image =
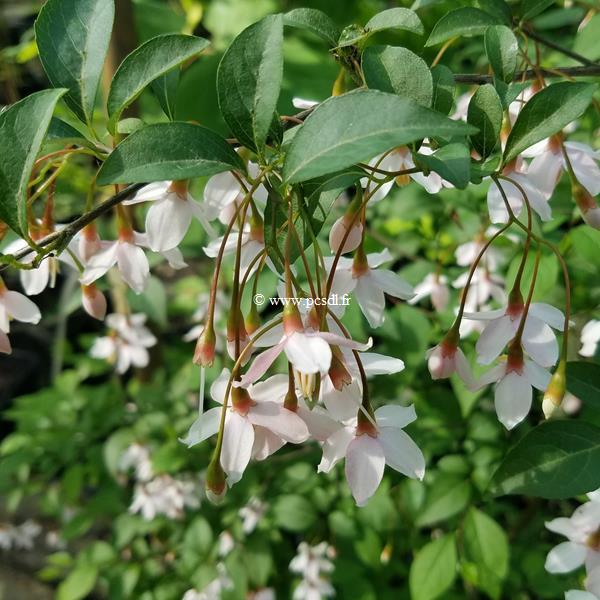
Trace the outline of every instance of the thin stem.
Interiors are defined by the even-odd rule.
[[[600,66],[595,62],[569,49],[563,47],[553,41],[539,35],[529,28],[526,28],[522,30],[527,36],[543,45],[575,60],[581,64],[587,66]]]

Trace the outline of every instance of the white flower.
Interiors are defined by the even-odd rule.
[[[40,535],[42,528],[38,523],[30,519],[19,525],[13,525],[9,523],[0,526],[0,548],[4,550],[9,550],[13,548],[24,550],[31,550],[34,546],[34,540]]]
[[[119,314],[112,314],[107,316],[106,321],[107,326],[112,330],[109,336],[97,338],[90,351],[90,355],[95,358],[107,360],[115,365],[118,373],[123,374],[132,366],[142,368],[149,364],[149,354],[147,348],[154,346],[157,341],[150,331],[144,326],[146,316],[142,314],[136,314],[127,316]]]
[[[546,523],[546,528],[553,532],[563,535],[569,540],[554,547],[547,556],[545,566],[546,570],[551,573],[566,573],[574,570],[585,564],[587,572],[586,589],[591,595],[600,596],[600,490],[588,494],[590,501],[578,507],[570,518],[560,517]],[[574,592],[569,592],[573,598]]]
[[[103,293],[97,288],[95,284],[81,286],[82,296],[82,305],[87,314],[99,320],[103,320],[106,314],[107,308],[107,302]]]
[[[193,588],[186,591],[181,600],[216,600],[221,598],[221,593],[226,590],[233,589],[234,585],[233,582],[227,574],[225,566],[220,562],[217,566],[218,576],[206,586],[203,590],[199,591]]]
[[[411,478],[423,479],[425,469],[425,461],[421,450],[402,429],[416,419],[415,406],[406,407],[395,405],[388,405],[378,408],[375,412],[376,428],[370,422],[340,427],[323,445],[323,456],[318,468],[319,472],[329,472],[334,465],[345,456],[346,460],[345,471],[348,483],[358,506],[364,506],[377,489],[381,481],[386,463],[395,470]]]
[[[148,447],[138,443],[134,443],[127,447],[120,459],[118,465],[120,470],[127,471],[130,469],[135,469],[135,475],[137,480],[142,482],[149,481],[154,475],[150,453]]]
[[[239,516],[242,518],[242,529],[246,535],[252,533],[264,515],[269,505],[256,498],[251,498],[247,504],[238,511]]]
[[[495,396],[495,409],[499,420],[508,430],[512,429],[527,416],[531,408],[533,388],[545,391],[550,381],[551,376],[549,372],[531,360],[525,359],[514,360],[509,356],[508,360],[504,363],[494,367],[480,377],[474,387],[478,389],[496,381]]]
[[[450,293],[447,284],[448,280],[446,276],[435,273],[428,273],[420,283],[415,286],[414,291],[415,295],[407,302],[412,305],[418,303],[423,299],[430,296],[432,305],[437,312],[443,312],[448,304]]]
[[[449,377],[456,372],[459,376],[468,387],[472,387],[474,382],[472,372],[467,360],[463,352],[457,345],[444,341],[439,344],[427,352],[428,366],[432,379],[436,380]]]
[[[455,251],[456,262],[459,266],[470,267],[476,260],[483,248],[486,242],[483,238],[479,236],[475,240],[463,243],[458,246]],[[486,251],[482,259],[483,263],[488,270],[495,271],[502,261],[502,253],[491,245]],[[495,233],[489,228],[485,233],[489,235]]]
[[[8,290],[0,277],[0,352],[9,354],[12,350],[8,335],[10,328],[10,320],[13,319],[22,322],[36,324],[41,320],[41,313],[35,304],[24,295],[19,292]]]
[[[313,107],[319,104],[317,101],[305,99],[298,97],[293,97],[292,102],[293,106],[298,109],[305,110]]]
[[[353,259],[342,257],[338,261],[332,287],[333,292],[342,295],[353,291],[363,313],[372,327],[378,327],[384,322],[385,293],[397,298],[408,300],[414,296],[414,289],[397,274],[390,270],[375,268],[392,259],[391,253],[386,249],[381,252],[368,255]],[[331,269],[333,257],[325,257],[325,268]]]
[[[331,573],[335,567],[329,559],[335,557],[335,550],[324,541],[315,546],[311,546],[305,542],[301,542],[298,547],[297,554],[289,564],[290,571],[302,575],[302,580],[294,591],[293,600],[319,600],[324,597],[334,596],[335,592],[329,581],[322,576],[323,573]]]
[[[235,546],[235,541],[233,537],[229,531],[225,530],[221,532],[218,538],[218,553],[220,557],[224,557],[228,555],[232,551]]]
[[[363,227],[360,217],[355,218],[352,214],[346,213],[335,221],[330,229],[329,238],[329,244],[332,252],[343,254],[354,250],[359,246],[362,239]],[[342,250],[340,251],[345,235],[346,237]]]
[[[598,345],[600,341],[600,320],[591,320],[582,328],[581,335],[581,340],[582,346],[579,352],[580,355],[586,357],[593,357],[596,353]]]
[[[255,427],[265,429],[279,439],[293,443],[301,443],[309,437],[308,430],[303,420],[295,413],[268,399],[271,395],[268,382],[264,382],[257,391],[253,385],[248,390],[239,387],[232,388],[226,413],[221,456],[221,466],[228,476],[227,480],[229,487],[239,481],[252,455],[256,436]],[[200,415],[192,425],[185,439],[180,440],[190,447],[203,441],[218,432],[223,408],[219,406],[211,409]],[[230,373],[225,368],[211,387],[211,396],[218,404],[223,404]]]
[[[133,501],[129,508],[130,513],[140,513],[145,520],[151,520],[160,514],[172,519],[177,519],[182,517],[186,507],[195,508],[200,507],[199,484],[193,481],[177,479],[167,474],[162,474],[146,482],[138,482],[135,487]]]
[[[561,330],[564,325],[564,316],[562,312],[549,304],[541,303],[531,303],[522,335],[523,348],[532,359],[543,367],[549,367],[555,364],[558,359],[558,344],[554,333],[551,328]],[[506,308],[484,312],[474,313],[465,313],[464,317],[468,319],[488,321],[476,345],[479,364],[490,364],[499,356],[506,345],[515,335],[519,326],[523,313],[524,308],[522,304],[509,304]]]
[[[201,223],[209,235],[214,235],[213,229],[208,222],[202,206],[194,200],[188,190],[187,181],[166,181],[153,183],[144,187],[124,203],[129,205],[148,201],[153,202],[146,216],[145,226],[150,248],[155,251],[163,251],[173,249],[179,245],[187,232],[193,216]]]

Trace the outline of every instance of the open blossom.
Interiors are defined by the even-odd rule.
[[[450,295],[449,289],[447,285],[448,281],[447,277],[438,273],[428,273],[420,283],[415,286],[414,291],[414,296],[409,300],[409,304],[415,304],[427,297],[431,297],[431,302],[434,308],[438,312],[443,312],[447,307]]]
[[[150,451],[147,446],[138,443],[134,443],[127,447],[125,451],[120,458],[118,466],[121,471],[128,471],[134,468],[135,476],[137,481],[149,481],[154,475],[151,458]]]
[[[217,567],[218,576],[200,591],[193,588],[186,591],[181,600],[215,600],[221,597],[222,591],[233,589],[234,587],[234,583],[228,575],[224,564],[218,562]]]
[[[532,403],[533,387],[543,392],[547,388],[551,378],[550,373],[534,361],[527,359],[523,359],[522,355],[513,357],[509,354],[507,361],[494,367],[480,377],[475,385],[475,390],[492,383],[496,383],[494,404],[498,419],[508,430],[512,429],[527,416],[531,408]]]
[[[107,308],[107,302],[103,293],[93,284],[89,285],[82,285],[82,305],[85,311],[91,316],[99,320],[103,320],[106,314]]]
[[[191,480],[177,479],[166,473],[155,477],[148,481],[139,481],[136,485],[134,491],[134,498],[128,510],[132,513],[140,513],[145,520],[153,520],[156,516],[163,515],[171,519],[178,519],[182,517],[186,507],[197,509],[200,505],[200,497],[198,493],[198,483]]]
[[[578,507],[570,518],[559,517],[545,524],[547,529],[567,537],[568,541],[560,543],[551,550],[546,558],[545,569],[551,573],[567,573],[585,565],[587,573],[585,585],[588,596],[581,595],[580,598],[591,597],[600,597],[600,490],[588,494],[590,501]],[[576,592],[568,592],[570,598],[576,598]]]
[[[477,236],[475,239],[461,244],[456,248],[455,253],[456,263],[460,266],[469,267],[474,263],[481,252],[486,242],[484,236]],[[502,262],[502,255],[500,251],[492,246],[489,246],[486,250],[482,260],[483,265],[490,271],[495,271]],[[496,232],[491,226],[486,232],[486,235],[490,235]]]
[[[149,354],[147,349],[155,345],[157,341],[153,334],[144,326],[146,316],[142,314],[127,315],[117,314],[109,314],[106,319],[106,324],[111,329],[109,336],[97,338],[90,351],[90,355],[95,358],[104,359],[114,364],[118,373],[123,374],[132,366],[139,368],[147,367],[149,360]]]
[[[336,594],[329,581],[322,575],[330,573],[334,570],[334,566],[330,559],[335,556],[335,549],[325,542],[312,546],[302,541],[298,546],[297,554],[290,563],[289,567],[292,572],[301,575],[302,580],[294,591],[293,600],[319,600],[324,597],[331,597]]]
[[[251,498],[249,502],[239,510],[238,514],[242,519],[242,529],[246,535],[252,533],[264,515],[269,506],[257,498]]]
[[[272,396],[265,381],[257,392],[252,385],[247,389],[232,386],[226,415],[221,456],[221,465],[227,476],[227,482],[230,486],[240,480],[254,450],[257,436],[272,434],[278,439],[293,443],[300,443],[308,439],[309,433],[304,422],[296,413],[285,408],[281,405],[268,399]],[[211,409],[200,415],[192,425],[185,439],[180,440],[190,447],[201,442],[217,433],[220,425],[222,406]],[[230,372],[225,368],[211,387],[211,396],[216,403],[223,404]],[[258,427],[264,431],[257,432]]]
[[[456,343],[445,340],[427,352],[428,368],[433,380],[448,378],[453,374],[457,373],[467,387],[471,387],[474,381],[470,366],[463,352]]]
[[[338,261],[332,287],[332,291],[341,295],[353,292],[363,313],[372,327],[378,327],[384,322],[385,293],[397,298],[408,300],[414,296],[414,290],[409,284],[393,271],[385,269],[376,269],[383,263],[393,259],[387,248],[381,252],[365,255],[360,248],[353,259],[342,257]],[[333,258],[325,257],[325,267],[331,269]]]
[[[417,418],[413,405],[406,407],[396,405],[387,405],[379,408],[374,412],[376,426],[365,419],[341,427],[323,444],[323,456],[318,468],[319,472],[329,472],[339,460],[346,457],[345,472],[348,483],[358,506],[364,506],[378,488],[381,481],[386,464],[401,473],[411,478],[422,479],[425,471],[425,461],[421,450],[403,429]]]
[[[12,350],[8,334],[10,330],[10,320],[13,319],[22,322],[36,324],[41,320],[41,313],[35,304],[24,295],[19,292],[8,290],[0,277],[0,353],[10,354]]]
[[[564,325],[564,316],[562,312],[549,304],[541,303],[531,303],[527,316],[522,336],[523,348],[532,359],[543,367],[549,367],[555,364],[558,359],[558,344],[554,333],[551,328],[561,330]],[[522,303],[509,304],[507,308],[477,313],[465,313],[464,317],[468,319],[486,321],[487,323],[476,345],[479,364],[490,364],[499,356],[506,345],[515,335],[523,315],[524,307]]]
[[[189,192],[187,181],[163,181],[149,184],[140,190],[123,204],[129,205],[149,201],[153,202],[146,216],[145,226],[150,248],[155,251],[169,250],[178,246],[187,232],[193,217],[199,221],[210,235],[215,234],[207,219],[202,205],[195,201]]]
[[[586,357],[593,357],[596,353],[600,339],[600,321],[596,320],[591,320],[582,328],[581,335],[581,342],[582,346],[579,352],[580,355]]]
[[[42,531],[42,527],[35,521],[31,519],[28,519],[19,525],[13,525],[12,523],[0,524],[0,549],[7,550],[15,549],[20,550],[32,550],[34,547],[35,539],[39,536]]]

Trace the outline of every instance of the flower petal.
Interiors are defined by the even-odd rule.
[[[565,317],[562,311],[549,304],[543,303],[531,303],[528,314],[532,316],[536,317],[549,325],[553,328],[559,330],[563,330]]]
[[[346,477],[353,496],[358,506],[364,506],[376,491],[382,479],[386,461],[382,445],[378,439],[365,434],[353,438],[347,447],[345,470]]]
[[[412,422],[416,420],[417,417],[414,405],[407,406],[395,405],[384,405],[375,410],[375,414],[377,425],[381,427],[393,427],[402,429]]]
[[[414,290],[410,284],[408,283],[398,275],[390,270],[381,269],[371,271],[371,276],[376,285],[389,295],[398,298],[406,300],[412,298],[415,294]]]
[[[549,367],[553,365],[557,362],[559,355],[558,343],[555,335],[552,329],[546,323],[535,317],[529,316],[526,321],[523,332],[522,339],[523,348],[535,362],[545,367]]]
[[[117,246],[116,254],[118,267],[121,274],[124,280],[135,293],[139,294],[144,290],[149,273],[149,264],[146,256],[143,250],[137,246],[126,242],[119,242]]]
[[[318,468],[318,472],[329,472],[337,462],[345,456],[349,444],[355,437],[355,428],[340,426],[338,430],[333,433],[324,443],[322,447],[323,454]]]
[[[247,465],[250,459],[254,441],[254,430],[252,424],[244,417],[233,411],[228,411],[225,426],[221,456],[221,465],[228,476],[227,480],[229,485],[233,485],[240,480]]]
[[[497,415],[501,423],[510,431],[527,416],[530,410],[532,402],[532,388],[530,383],[526,377],[515,372],[511,372],[501,379],[496,387],[495,394],[495,407]]]
[[[268,429],[260,426],[255,426],[254,431],[255,435],[254,442],[251,454],[252,458],[259,461],[263,460],[274,453],[282,447],[286,442]]]
[[[514,336],[518,327],[519,319],[512,320],[509,316],[505,315],[487,324],[476,344],[476,349],[478,356],[478,362],[481,364],[489,364],[495,360],[501,353],[507,344]]]
[[[546,571],[553,574],[566,573],[578,568],[583,564],[587,550],[585,546],[568,541],[557,545],[548,553],[545,564]]]
[[[188,230],[192,216],[190,204],[176,194],[172,193],[152,205],[147,213],[145,225],[148,236],[148,242],[151,249],[158,252],[172,249],[180,244]]]
[[[118,242],[103,243],[103,247],[90,258],[86,265],[82,276],[80,280],[83,284],[88,285],[92,283],[105,274],[117,261],[117,256]]]
[[[365,373],[369,376],[398,373],[404,370],[405,366],[404,362],[400,359],[373,352],[366,352],[361,355],[361,359]]]
[[[36,324],[41,320],[41,314],[36,304],[29,299],[25,295],[15,291],[7,290],[0,297],[0,302],[2,302],[8,314],[17,321]]]
[[[360,277],[356,278],[356,284],[354,292],[361,310],[372,328],[377,328],[384,322],[385,297],[383,292],[371,279],[372,271],[371,274],[363,275]]]
[[[249,368],[238,383],[233,385],[238,385],[242,387],[247,387],[259,379],[269,368],[283,350],[285,339],[276,345],[268,349],[256,356]]]
[[[379,438],[384,451],[386,463],[391,467],[401,473],[411,478],[422,480],[425,472],[425,460],[421,450],[408,434],[402,430],[395,427],[381,427],[379,435]]]
[[[223,404],[227,388],[227,385],[231,374],[230,369],[224,368],[219,375],[214,381],[211,386],[210,390],[210,394],[213,400],[219,404]]]
[[[330,367],[332,355],[329,343],[317,335],[311,335],[300,332],[295,332],[287,337],[284,347],[285,353],[288,359],[299,372],[307,374],[319,373],[323,374],[327,373]]]
[[[143,202],[159,200],[163,198],[167,193],[172,182],[170,181],[164,181],[160,182],[155,182],[146,185],[137,192],[131,197],[122,202],[123,205],[131,205]]]
[[[551,376],[549,372],[538,364],[532,361],[526,359],[524,362],[524,374],[532,386],[541,391],[545,391],[550,382]]]
[[[189,448],[203,441],[217,433],[219,426],[222,411],[221,407],[215,407],[198,416],[190,428],[185,438],[179,438],[179,441],[184,444]]]
[[[26,294],[30,296],[39,294],[45,290],[48,284],[50,277],[50,258],[42,261],[38,268],[30,270],[23,270],[20,274],[20,279]]]
[[[274,402],[261,402],[252,407],[248,413],[248,420],[252,423],[266,428],[270,430],[276,435],[288,442],[295,443],[300,443],[307,440],[309,436],[309,432],[305,423],[296,413]]]
[[[12,352],[12,348],[8,336],[5,332],[0,329],[0,353],[9,354]]]

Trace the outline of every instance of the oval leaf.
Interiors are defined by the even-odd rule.
[[[561,420],[543,423],[526,434],[507,454],[492,478],[491,490],[495,495],[514,494],[523,494],[551,499],[559,499],[572,497],[592,491],[600,487],[600,469],[592,467],[600,463],[600,428],[582,421]]]
[[[0,154],[0,218],[5,222],[17,233],[23,237],[28,236],[25,209],[25,202],[27,187],[35,160],[47,131],[57,102],[68,90],[63,89],[38,91],[0,112],[0,146],[4,149]]]
[[[240,33],[231,44],[222,58],[217,71],[217,87],[219,106],[224,119],[233,133],[241,143],[254,150],[260,150],[264,145],[273,121],[281,86],[283,70],[283,15],[271,15],[252,25]]]
[[[284,165],[284,179],[291,183],[303,181],[340,170],[362,161],[366,161],[374,156],[397,146],[435,135],[449,137],[467,135],[475,130],[464,123],[454,121],[434,111],[421,106],[411,100],[375,90],[356,90],[341,96],[329,98],[315,109],[300,128],[290,145]]]
[[[483,34],[488,26],[502,24],[498,18],[488,13],[476,8],[468,7],[463,7],[448,13],[441,18],[436,24],[425,45],[432,46],[446,41],[452,38],[461,36],[468,37]]]
[[[486,84],[479,87],[471,99],[469,105],[468,110],[467,121],[472,125],[478,129],[477,133],[471,136],[471,140],[475,148],[484,159],[492,153],[498,142],[502,125],[503,113],[502,102],[495,89],[491,84]]]
[[[418,162],[425,165],[431,170],[437,173],[445,180],[451,183],[458,189],[465,189],[469,183],[471,174],[470,171],[471,159],[469,149],[466,145],[459,143],[453,143],[445,145],[431,155],[418,155]]]
[[[155,37],[146,42],[126,57],[117,70],[112,82],[108,98],[109,130],[114,133],[116,124],[123,110],[137,98],[146,86],[182,63],[203,51],[209,44],[208,40],[199,37],[177,34],[168,34]]]
[[[569,362],[567,365],[567,387],[570,392],[588,405],[600,408],[600,365],[593,362]]]
[[[433,93],[433,83],[431,73],[424,60],[406,48],[387,46],[371,46],[366,49],[362,56],[362,67],[366,82],[369,88],[397,94],[411,99],[423,106],[430,107]]]
[[[447,534],[421,547],[410,567],[409,582],[412,600],[431,600],[441,597],[443,593],[451,587],[456,577],[457,563],[457,555],[455,538],[453,534]]]
[[[509,162],[524,150],[543,139],[557,133],[570,123],[578,118],[584,113],[591,101],[597,86],[593,84],[584,83],[562,82],[551,85],[533,96],[520,112],[508,138],[504,152],[504,163]]]
[[[366,23],[365,30],[370,33],[391,29],[399,29],[411,32],[422,36],[424,32],[423,24],[417,14],[412,10],[405,8],[391,8],[376,14]]]
[[[35,33],[41,63],[53,87],[68,88],[65,98],[66,103],[81,120],[89,125],[91,121],[97,92],[110,40],[114,17],[114,0],[48,0],[43,6],[35,23]]]
[[[554,4],[555,0],[523,0],[521,7],[521,20],[525,21],[533,18],[544,11],[545,9]]]
[[[433,88],[432,106],[435,110],[444,114],[448,114],[453,106],[454,100],[455,81],[452,71],[444,65],[438,65],[431,69]]]
[[[188,123],[175,122],[150,125],[133,133],[114,149],[102,166],[98,174],[98,184],[103,185],[122,183],[147,183],[155,181],[186,179],[202,176],[207,176],[234,169],[244,170],[243,162],[230,145],[219,135],[211,130],[201,126]]]
[[[317,9],[307,8],[297,8],[286,13],[283,18],[284,25],[309,31],[315,34],[321,38],[331,47],[335,47],[341,33],[340,29],[327,14]]]
[[[488,27],[485,32],[484,43],[487,57],[494,73],[498,78],[507,83],[511,81],[517,66],[518,42],[512,31],[507,27],[502,25]]]

